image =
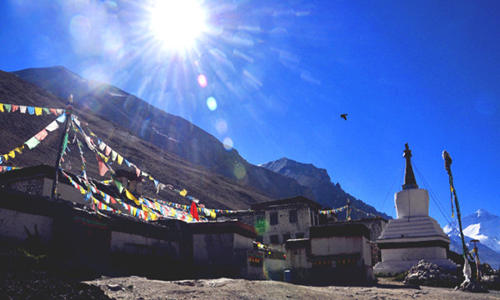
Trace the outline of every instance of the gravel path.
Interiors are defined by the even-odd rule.
[[[105,278],[84,282],[88,284],[100,287],[108,297],[116,299],[387,299],[451,299],[455,300],[484,299],[500,299],[500,291],[495,291],[485,294],[466,293],[445,288],[423,287],[419,289],[407,288],[400,283],[384,279],[380,280],[378,285],[370,287],[354,287],[336,286],[320,287],[297,285],[274,281],[253,281],[241,279],[231,279],[225,278],[200,280],[167,281],[151,280],[140,277],[133,276],[118,278]]]

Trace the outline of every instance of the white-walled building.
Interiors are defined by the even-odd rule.
[[[255,211],[254,218],[254,225],[258,235],[257,240],[270,245],[283,245],[289,239],[309,238],[309,228],[319,224],[319,216],[318,212],[321,207],[320,204],[301,196],[297,197],[255,204],[251,208]]]

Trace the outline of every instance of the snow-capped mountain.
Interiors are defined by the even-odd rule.
[[[479,209],[475,213],[466,216],[462,218],[462,222],[463,230],[467,245],[471,251],[473,246],[470,240],[475,239],[481,241],[478,245],[480,257],[482,261],[487,262],[496,268],[500,268],[500,216],[494,215],[483,209]],[[451,241],[450,249],[461,254],[462,250],[457,220],[452,223],[450,223],[443,228],[444,232],[449,236]]]
[[[500,216],[494,215],[483,209],[478,209],[475,213],[466,216],[462,218],[462,223],[464,235],[470,238],[479,240],[481,244],[485,245],[497,252],[500,253]],[[450,236],[454,235],[459,236],[458,231],[458,224],[456,222],[446,225],[444,228],[445,233]]]

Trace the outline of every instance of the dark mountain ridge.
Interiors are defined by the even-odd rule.
[[[389,219],[392,218],[384,213],[378,211],[373,207],[345,192],[341,187],[339,183],[334,184],[325,169],[315,167],[314,165],[302,163],[286,158],[281,159],[261,165],[269,170],[296,180],[300,184],[311,189],[314,197],[318,203],[325,207],[336,208],[343,206],[347,203],[347,199],[351,202],[352,206],[366,212]],[[366,217],[366,214],[353,210],[352,217],[357,218]],[[339,216],[340,219],[345,218],[345,213],[341,213]]]
[[[17,76],[46,90],[58,97],[65,99],[69,94],[73,94],[76,100],[75,107],[84,112],[98,116],[115,124],[119,129],[123,129],[166,152],[173,153],[195,165],[202,166],[210,171],[228,178],[242,185],[258,190],[272,198],[281,198],[302,195],[312,198],[312,192],[305,187],[300,185],[294,180],[257,166],[251,164],[241,157],[235,149],[227,151],[219,140],[181,117],[170,114],[149,104],[145,101],[122,90],[110,85],[84,79],[63,67],[27,69],[14,72]]]
[[[118,151],[140,167],[152,174],[163,183],[170,183],[178,187],[187,189],[191,195],[201,199],[208,207],[240,209],[248,208],[253,203],[273,200],[269,196],[262,192],[210,171],[203,167],[198,166],[176,155],[142,139],[133,134],[128,130],[98,114],[94,114],[88,107],[76,105],[75,111],[82,121],[88,122],[88,126],[101,138],[114,149]],[[45,107],[64,108],[66,101],[43,89],[23,80],[11,73],[0,71],[0,102]],[[0,135],[2,139],[1,155],[21,145],[55,119],[54,115],[33,116],[16,112],[14,113],[0,113]],[[26,149],[20,154],[2,165],[17,166],[32,166],[41,164],[54,165],[62,132],[60,129],[50,133],[47,137],[38,147],[31,150]],[[77,150],[73,148],[64,164],[64,168],[79,173],[81,163]],[[88,174],[95,178],[101,178],[98,173],[94,154],[86,152]],[[185,199],[168,191],[162,191],[160,198],[182,203],[186,203]]]

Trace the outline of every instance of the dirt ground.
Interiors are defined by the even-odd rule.
[[[103,278],[84,282],[101,288],[108,297],[116,299],[386,299],[452,299],[456,300],[483,299],[500,299],[500,291],[491,291],[485,294],[479,294],[457,291],[452,289],[428,287],[412,288],[404,287],[402,283],[382,278],[377,285],[368,287],[348,286],[333,286],[321,287],[298,285],[275,281],[255,281],[240,279],[230,279],[226,278],[199,280],[165,281],[151,280],[141,277],[132,276],[119,278]]]

